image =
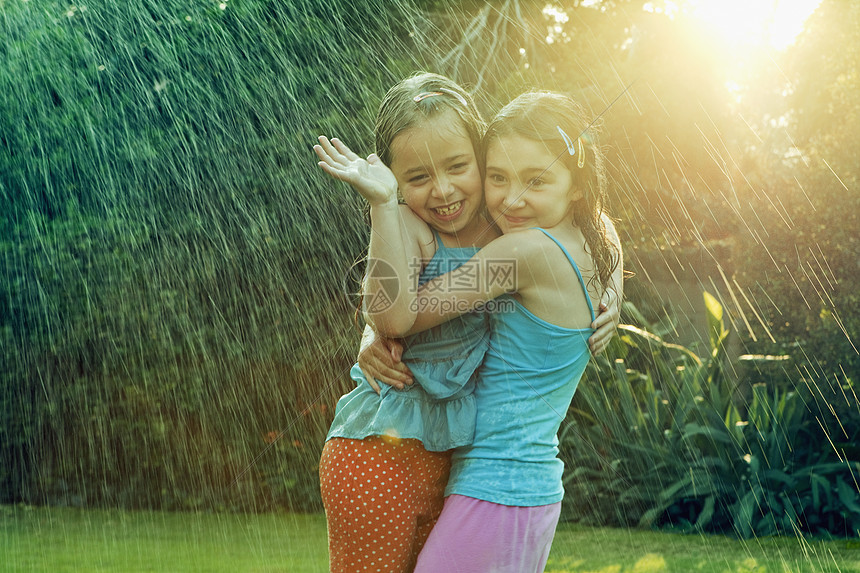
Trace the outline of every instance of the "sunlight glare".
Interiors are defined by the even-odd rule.
[[[820,4],[819,0],[690,0],[692,13],[713,28],[729,42],[737,47],[768,44],[775,49],[782,50],[791,45],[802,30],[806,20]]]

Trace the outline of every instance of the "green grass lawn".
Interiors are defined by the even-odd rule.
[[[0,571],[31,572],[292,572],[311,573],[327,571],[325,521],[322,515],[271,514],[254,515],[139,512],[0,506]],[[669,534],[649,531],[590,528],[561,524],[557,533],[547,573],[587,573],[716,572],[747,573],[770,572],[821,572],[860,573],[860,540],[814,541],[786,538],[759,539],[743,542],[727,538]]]

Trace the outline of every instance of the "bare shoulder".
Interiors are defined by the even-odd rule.
[[[603,212],[601,215],[601,222],[603,223],[607,239],[615,249],[621,252],[621,242],[613,220],[607,213]]]
[[[548,234],[538,229],[530,229],[511,234],[519,239],[516,273],[519,301],[531,312],[545,321],[567,328],[584,328],[593,320],[587,298],[595,299],[584,289],[576,271],[587,284],[593,274],[593,263],[585,246],[585,241],[581,231],[573,226],[568,229],[552,229]],[[592,299],[591,307],[595,306]]]
[[[539,229],[526,229],[502,235],[481,249],[479,256],[485,260],[498,262],[502,261],[516,265],[520,283],[519,288],[524,292],[531,286],[544,282],[546,277],[555,277],[558,269],[570,266],[566,256],[556,242]],[[584,240],[577,242],[577,238],[581,238],[581,233],[577,232],[574,237],[552,235],[570,254],[579,267],[585,263],[590,269],[591,261],[584,248]]]
[[[528,229],[520,231],[504,234],[494,239],[480,250],[488,256],[507,256],[508,258],[519,259],[525,261],[531,257],[541,252],[543,248],[543,242],[546,237],[542,232],[536,229]]]
[[[565,256],[558,245],[562,245],[576,259],[578,254],[586,255],[584,237],[578,229],[574,229],[570,232],[560,233],[553,233],[551,237],[541,230],[534,228],[503,235],[493,240],[485,249],[491,248],[498,253],[509,253],[512,257],[526,261],[533,261],[544,258],[551,253]]]
[[[561,232],[556,230],[549,236],[540,229],[529,229],[506,234],[495,239],[482,249],[478,255],[482,260],[503,261],[516,264],[524,285],[541,283],[545,280],[556,281],[562,269],[568,268],[573,273],[567,254],[569,254],[580,274],[588,281],[595,272],[593,260],[589,253],[584,236],[578,228],[573,227]]]
[[[542,277],[549,277],[554,283],[558,278],[560,270],[566,268],[572,268],[568,258],[568,254],[582,275],[590,277],[593,272],[594,263],[589,253],[584,236],[578,228],[572,228],[561,232],[557,230],[550,235],[536,229],[525,231],[521,234],[529,234],[523,237],[522,253],[520,257],[525,263],[535,278]]]

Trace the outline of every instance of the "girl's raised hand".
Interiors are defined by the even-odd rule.
[[[365,160],[354,153],[342,142],[337,137],[330,140],[324,136],[320,136],[318,145],[314,145],[314,150],[320,159],[318,165],[327,173],[334,177],[350,184],[372,205],[379,205],[389,202],[397,202],[397,181],[393,173],[380,159],[376,154],[372,154]]]

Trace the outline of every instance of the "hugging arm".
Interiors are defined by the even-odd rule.
[[[494,261],[527,258],[521,237],[510,235],[502,235],[484,247],[468,261],[458,268],[446,274],[425,283],[417,292],[415,299],[416,318],[411,328],[402,335],[420,332],[476,309],[483,304],[503,294],[515,291],[524,279],[524,273],[514,273],[512,284],[490,279],[485,274]],[[455,289],[449,285],[460,285]]]

